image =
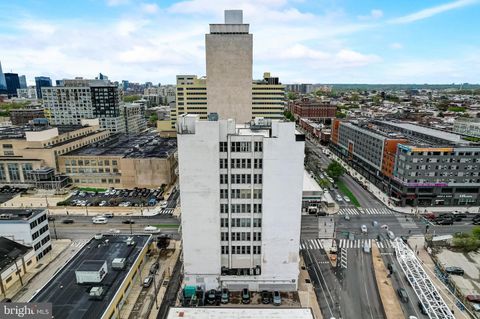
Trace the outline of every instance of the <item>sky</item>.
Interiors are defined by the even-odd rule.
[[[480,0],[413,0],[391,1],[369,0],[203,0],[172,1],[168,0],[18,0],[12,1],[0,0],[0,60],[4,72],[13,72],[26,75],[28,84],[34,84],[34,76],[50,76],[52,80],[77,77],[94,78],[100,71],[112,80],[174,84],[176,74],[205,75],[205,34],[209,32],[209,23],[223,23],[223,9],[243,9],[244,23],[249,23],[254,42],[254,78],[259,79],[266,70],[286,83],[480,83]]]

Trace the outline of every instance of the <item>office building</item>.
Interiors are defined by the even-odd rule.
[[[293,101],[289,101],[288,106],[289,111],[296,117],[299,118],[309,119],[316,122],[326,122],[330,123],[336,116],[336,112],[337,108],[336,105],[331,104],[330,101],[322,101],[317,99],[304,97]]]
[[[37,261],[41,259],[52,249],[51,245],[50,232],[47,217],[47,210],[37,209],[30,210],[28,209],[0,209],[0,233],[4,237],[34,249]]]
[[[12,125],[21,126],[27,124],[34,119],[41,118],[45,118],[44,111],[41,107],[37,109],[33,108],[31,109],[14,109],[10,111],[10,118]]]
[[[175,129],[177,117],[182,114],[198,114],[202,120],[206,120],[208,111],[207,104],[207,81],[206,77],[199,78],[195,75],[177,75],[176,90],[176,108],[171,110],[171,128]],[[270,72],[265,72],[263,80],[254,80],[251,85],[252,95],[251,111],[252,117],[261,117],[269,119],[282,119],[285,106],[285,86],[280,83],[277,77],[271,77]]]
[[[83,121],[84,125],[51,127],[45,119],[33,119],[31,124],[23,126],[10,126],[0,127],[0,174],[0,184],[7,184],[21,186],[28,186],[40,188],[57,189],[68,185],[68,177],[63,175],[59,174],[58,156],[90,144],[103,140],[109,136],[109,131],[99,129],[98,120]]]
[[[469,141],[460,135],[433,129],[409,123],[380,121],[356,122],[337,121],[333,123],[330,148],[339,156],[347,162],[360,173],[389,195],[394,204],[401,206],[478,206],[480,202],[480,145]]]
[[[127,132],[127,126],[129,132],[134,133],[146,128],[146,120],[141,116],[143,108],[136,106],[123,105],[120,101],[120,96],[118,87],[112,84],[107,80],[95,80],[77,79],[69,80],[65,79],[62,86],[43,88],[42,91],[46,116],[53,125],[79,125],[82,119],[91,119],[98,118],[101,128],[107,129],[114,133],[119,132]],[[145,124],[140,123],[142,120]]]
[[[40,99],[42,98],[42,88],[45,87],[52,87],[52,82],[50,78],[49,77],[41,76],[39,77],[35,77],[36,88],[37,94],[37,98]]]
[[[456,133],[464,135],[475,138],[480,138],[480,119],[476,118],[456,118],[453,127],[453,131]]]
[[[7,86],[5,77],[2,69],[1,62],[0,63],[0,94],[6,94],[7,92]]]
[[[36,303],[44,302],[53,304],[53,317],[57,319],[79,319],[86,318],[93,319],[128,318],[132,307],[124,307],[130,294],[137,294],[138,290],[133,287],[140,287],[149,270],[144,269],[147,259],[147,251],[154,249],[151,235],[99,235],[93,238],[51,278],[49,282],[36,293],[29,302]],[[123,268],[119,267],[120,263],[113,261],[118,258],[123,258]]]
[[[299,93],[303,94],[307,94],[312,92],[313,90],[313,85],[311,84],[287,84],[286,87],[286,91],[291,92]]]
[[[27,88],[27,84],[26,77],[25,75],[20,75],[22,76],[19,76],[20,89],[25,89]]]
[[[210,24],[210,33],[205,35],[206,57],[206,62],[207,105],[208,113],[217,113],[221,119],[233,118],[242,123],[252,120],[252,74],[253,52],[253,36],[249,32],[249,25],[243,23],[243,14],[241,10],[225,10],[225,24]]]
[[[295,291],[298,285],[299,265],[299,245],[303,180],[304,136],[295,131],[295,123],[257,118],[245,124],[233,120],[201,121],[198,115],[180,115],[177,125],[180,189],[182,201],[182,234],[185,284],[209,289],[224,287],[237,291],[247,287],[252,290],[272,290]]]
[[[16,97],[17,95],[17,89],[21,88],[20,87],[20,84],[18,74],[14,73],[5,73],[4,75],[5,77],[8,97]]]
[[[0,294],[7,295],[9,289],[18,282],[23,283],[23,277],[30,271],[34,269],[37,264],[36,254],[34,249],[4,237],[0,237]]]
[[[108,138],[91,144],[59,156],[59,171],[70,177],[74,185],[82,187],[93,187],[106,188],[110,187],[121,188],[156,188],[163,184],[170,185],[176,181],[177,160],[175,155],[176,149],[176,140],[160,138],[157,133],[139,134],[113,134]]]
[[[143,131],[147,128],[147,123],[145,113],[146,109],[144,104],[138,103],[124,103],[120,105],[120,114],[124,124],[124,129],[120,128],[116,131],[122,132],[123,131],[128,134],[134,134],[139,133]]]
[[[37,99],[37,94],[36,87],[34,86],[28,86],[30,87],[17,89],[17,96],[18,98],[31,99]]]

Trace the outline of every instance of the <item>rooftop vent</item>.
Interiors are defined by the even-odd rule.
[[[0,219],[7,220],[12,218],[12,215],[10,214],[0,214]]]

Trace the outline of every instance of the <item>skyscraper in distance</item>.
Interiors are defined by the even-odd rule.
[[[20,84],[19,77],[17,73],[4,73],[6,82],[7,93],[9,97],[16,97],[17,95],[17,89],[21,88],[20,87]]]
[[[19,75],[20,88],[23,89],[27,88],[26,76],[25,75],[21,75],[20,77]]]
[[[39,77],[35,77],[36,88],[37,92],[37,98],[40,99],[42,98],[42,92],[41,88],[44,87],[50,87],[52,86],[52,82],[50,78],[50,77],[41,76]]]
[[[4,74],[2,70],[1,61],[0,63],[0,94],[5,94],[7,90],[6,81]]]

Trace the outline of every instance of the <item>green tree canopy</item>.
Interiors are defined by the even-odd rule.
[[[336,161],[333,161],[333,162],[329,164],[326,171],[329,176],[336,180],[340,177],[345,173],[345,169]]]
[[[124,96],[123,99],[124,102],[128,102],[130,103],[141,99],[141,96],[137,95],[130,95],[128,96]]]

